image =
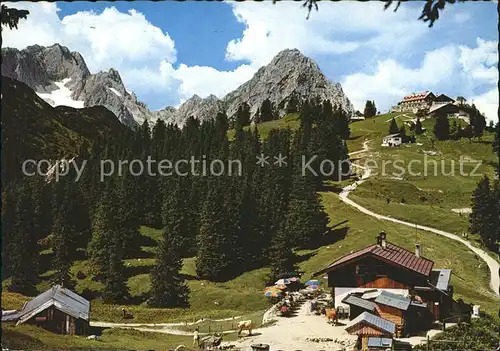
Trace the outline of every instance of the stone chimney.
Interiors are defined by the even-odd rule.
[[[420,257],[421,251],[420,244],[416,244],[415,247],[415,255],[418,257]]]

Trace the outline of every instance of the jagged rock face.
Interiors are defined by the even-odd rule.
[[[186,101],[177,109],[169,107],[159,111],[150,111],[145,104],[139,101],[134,93],[130,93],[126,90],[118,71],[111,69],[106,72],[90,73],[81,55],[75,52],[71,52],[65,47],[56,44],[50,47],[32,46],[20,51],[10,48],[2,48],[2,74],[25,83],[37,92],[41,97],[54,106],[68,104],[76,108],[98,106],[104,106],[116,115],[123,124],[133,127],[140,125],[147,121],[152,125],[159,119],[182,126],[188,118],[192,116],[202,121],[215,118],[218,112],[226,111],[229,118],[233,117],[242,103],[248,103],[253,117],[265,99],[269,99],[277,110],[279,116],[283,116],[288,102],[293,95],[299,102],[316,97],[322,100],[330,100],[332,104],[342,107],[351,117],[354,112],[352,105],[343,92],[339,83],[331,83],[323,74],[316,63],[296,49],[284,50],[274,57],[270,64],[259,69],[252,79],[242,85],[221,99],[211,95],[204,99],[196,95]]]
[[[10,77],[23,82],[38,92],[46,93],[59,88],[53,82],[61,81],[64,79],[71,78],[71,88],[76,89],[82,89],[81,84],[90,74],[84,60],[80,54],[75,52],[71,52],[65,47],[56,44],[49,47],[44,47],[36,45],[28,47],[21,51],[11,48],[2,48],[2,75]]]
[[[302,54],[296,49],[287,49],[277,54],[269,64],[259,69],[252,79],[242,85],[234,91],[225,96],[223,100],[227,107],[227,114],[230,118],[235,114],[239,106],[245,101],[249,104],[252,117],[267,97],[273,103],[279,115],[284,116],[286,106],[292,95],[296,96],[299,101],[317,97],[323,100],[329,100],[334,104],[340,106],[351,116],[354,111],[353,106],[343,92],[339,83],[332,83],[328,81],[315,62]]]
[[[225,107],[222,101],[218,99],[215,95],[211,95],[204,99],[195,94],[193,97],[185,101],[179,108],[176,113],[174,122],[179,125],[182,126],[187,119],[191,116],[202,121],[212,119],[216,117],[217,113],[224,111]]]

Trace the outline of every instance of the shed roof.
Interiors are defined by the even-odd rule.
[[[15,321],[19,318],[19,314],[18,311],[14,310],[2,310],[1,321],[4,322],[11,321]]]
[[[90,313],[90,302],[77,294],[67,289],[63,288],[59,285],[55,285],[50,289],[44,292],[25,304],[19,314],[19,320],[17,324],[23,323],[42,311],[52,306],[63,312],[76,318],[84,319],[88,321]]]
[[[322,270],[313,274],[316,276],[334,270],[347,263],[366,256],[372,256],[380,260],[393,265],[401,267],[408,270],[428,277],[435,262],[422,257],[418,257],[412,252],[393,244],[387,242],[386,249],[377,244],[372,245],[340,258]]]
[[[400,133],[394,133],[396,134],[391,134],[384,137],[385,140],[387,138],[400,137]]]
[[[368,312],[363,312],[358,316],[354,319],[351,322],[345,329],[349,329],[358,324],[362,323],[366,323],[379,330],[385,333],[392,335],[395,333],[395,323],[375,315]]]
[[[354,305],[362,308],[369,311],[374,311],[377,306],[374,302],[367,300],[361,298],[354,295],[348,295],[347,297],[342,300],[342,302],[350,305]]]
[[[436,269],[431,272],[429,279],[429,282],[439,290],[444,291],[448,289],[450,281],[451,275],[451,269]]]
[[[382,291],[379,296],[375,299],[375,303],[384,305],[396,308],[400,310],[406,311],[411,303],[411,299],[408,298],[402,295],[396,294],[390,292],[384,291]]]
[[[378,347],[383,348],[392,347],[393,340],[391,338],[377,337],[368,337],[368,347]]]
[[[448,109],[454,112],[458,112],[459,110],[459,108],[455,105],[452,103],[446,103],[444,104],[438,104],[432,105],[429,109],[428,114],[433,113],[439,110],[445,109],[444,110]]]

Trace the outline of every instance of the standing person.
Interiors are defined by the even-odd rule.
[[[199,330],[200,329],[196,328],[193,335],[193,346],[198,346],[198,347],[200,346],[199,341]]]

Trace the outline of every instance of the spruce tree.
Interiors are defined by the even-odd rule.
[[[291,237],[287,231],[287,224],[283,223],[281,228],[278,231],[272,240],[269,252],[269,263],[271,271],[269,279],[269,284],[273,284],[276,280],[288,277],[290,273],[296,271],[298,258],[292,248],[292,242]]]
[[[439,140],[447,140],[449,139],[450,129],[449,121],[447,116],[443,114],[440,114],[436,119],[433,132],[434,132],[435,137]]]
[[[12,182],[8,185],[4,185],[2,189],[2,210],[1,214],[2,232],[2,240],[1,244],[2,250],[2,277],[8,277],[11,273],[11,255],[9,251],[11,244],[16,216],[16,204],[14,190],[16,185]]]
[[[286,113],[288,114],[295,113],[299,112],[299,105],[298,100],[295,94],[292,94],[289,100],[286,105]]]
[[[495,127],[494,138],[492,145],[492,149],[494,153],[499,154],[499,143],[500,135],[499,137],[500,129],[500,125],[498,121]]]
[[[366,117],[364,118],[370,118],[375,116],[376,114],[376,108],[374,104],[374,101],[367,100],[365,104],[364,113],[362,114]]]
[[[293,185],[288,205],[285,221],[285,225],[282,229],[293,238],[292,245],[301,248],[312,248],[316,247],[327,230],[328,218],[322,207],[319,197],[312,183],[306,177],[301,175],[297,169],[293,181]]]
[[[118,233],[114,233],[113,242],[108,250],[109,254],[109,260],[105,278],[104,281],[104,287],[102,295],[104,303],[116,304],[125,303],[130,297],[129,289],[127,285],[127,278],[125,272],[125,268],[122,260],[123,256],[122,251],[122,246],[119,240]]]
[[[469,229],[471,233],[480,235],[482,240],[485,245],[490,245],[489,226],[492,219],[492,196],[490,192],[490,184],[488,176],[484,176],[478,183],[477,186],[472,195],[472,203],[471,205],[472,211],[469,217]]]
[[[209,182],[209,189],[203,205],[201,217],[201,223],[198,238],[198,252],[196,260],[196,271],[198,276],[202,279],[213,281],[227,281],[228,273],[231,269],[232,262],[229,261],[230,251],[231,250],[225,230],[226,226],[224,214],[224,197],[220,185],[215,181]]]
[[[150,293],[151,297],[148,301],[149,305],[155,307],[171,308],[178,307],[189,307],[189,289],[181,276],[180,272],[182,268],[182,260],[179,253],[182,248],[182,236],[177,232],[173,226],[167,226],[164,230],[162,241],[160,242],[156,256],[156,263],[151,273],[151,288]]]
[[[34,230],[35,226],[33,220],[35,213],[32,196],[33,192],[28,182],[24,182],[20,187],[18,192],[15,213],[15,217],[11,235],[10,246],[8,250],[10,262],[11,274],[11,283],[8,288],[9,291],[16,292],[30,296],[37,294],[36,285],[39,280],[39,250]]]
[[[394,118],[394,116],[391,120],[389,127],[389,135],[394,134],[400,133],[399,132],[399,128]]]
[[[260,118],[262,122],[265,122],[270,121],[274,119],[274,112],[272,104],[270,100],[266,98],[262,103],[261,105],[260,112]]]
[[[421,123],[420,118],[417,118],[415,125],[415,134],[420,135],[418,134],[422,134],[423,132],[422,124]]]

